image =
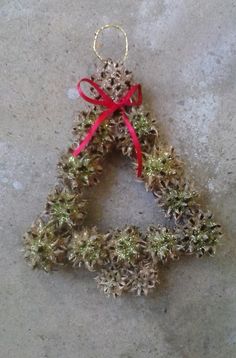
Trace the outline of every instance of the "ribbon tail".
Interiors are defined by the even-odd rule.
[[[140,177],[141,177],[142,171],[142,151],[140,143],[134,128],[130,122],[124,110],[122,110],[122,116],[125,123],[128,129],[134,145],[137,159],[137,176]]]
[[[79,145],[73,152],[72,155],[75,157],[77,157],[85,148],[89,143],[94,135],[98,128],[106,118],[114,112],[114,109],[108,109],[101,113],[101,115],[96,119],[94,123],[90,128],[82,142]]]

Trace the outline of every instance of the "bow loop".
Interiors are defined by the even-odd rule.
[[[111,98],[101,89],[98,84],[91,80],[87,78],[82,78],[78,83],[77,85],[77,89],[79,93],[79,94],[84,100],[88,102],[96,105],[100,105],[106,107],[107,107],[114,103],[113,102]],[[97,92],[100,97],[99,99],[93,98],[86,95],[83,90],[81,86],[81,84],[84,82],[90,84],[91,88],[94,88]]]

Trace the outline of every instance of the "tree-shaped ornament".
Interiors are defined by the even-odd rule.
[[[128,43],[126,33],[117,25],[105,25],[95,33],[94,51],[104,64],[92,77],[80,80],[77,87],[81,98],[93,105],[86,111],[82,111],[73,129],[75,140],[69,149],[60,159],[58,165],[58,182],[48,197],[44,212],[34,222],[24,238],[27,259],[33,267],[42,268],[47,271],[63,265],[77,267],[85,266],[89,271],[96,271],[96,283],[108,295],[118,296],[126,292],[134,292],[138,295],[147,294],[159,284],[159,270],[160,266],[185,254],[201,256],[214,254],[216,245],[221,235],[220,226],[214,222],[211,213],[202,210],[199,203],[199,196],[191,183],[185,180],[182,165],[172,148],[167,148],[161,144],[154,118],[143,108],[141,85],[134,82],[132,74],[123,64],[128,52]],[[150,227],[144,232],[133,225],[103,233],[92,227],[83,227],[83,221],[86,215],[86,201],[84,197],[85,191],[98,183],[106,155],[114,149],[118,149],[136,163],[137,177],[144,182],[146,190],[151,191],[158,202],[164,209],[168,217],[173,218],[175,224],[172,228],[160,227]],[[122,61],[116,63],[111,60],[103,60],[97,51],[97,39],[100,32],[110,26],[122,31],[126,42],[125,55]],[[89,93],[85,94],[82,88],[83,83],[89,84]]]

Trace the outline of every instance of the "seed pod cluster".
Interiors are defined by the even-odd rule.
[[[38,267],[48,271],[58,266],[67,265],[77,268],[83,266],[97,274],[96,281],[99,287],[108,295],[119,296],[126,292],[134,292],[138,295],[146,295],[159,284],[159,270],[160,266],[178,258],[185,254],[198,256],[215,254],[215,247],[221,236],[220,226],[214,222],[213,215],[200,209],[198,194],[191,183],[184,179],[183,165],[175,153],[173,148],[168,148],[161,144],[155,119],[142,106],[138,107],[134,106],[126,108],[126,113],[136,132],[142,148],[143,160],[142,179],[147,190],[151,191],[168,216],[174,219],[174,226],[170,229],[163,227],[149,227],[144,234],[138,227],[128,226],[122,229],[115,229],[105,233],[100,233],[95,227],[89,228],[84,227],[83,222],[86,215],[86,208],[85,191],[97,184],[104,165],[105,156],[115,147],[132,160],[136,159],[132,141],[119,111],[101,125],[85,150],[76,159],[71,153],[85,136],[91,125],[104,109],[94,105],[87,110],[79,113],[73,126],[74,141],[66,153],[61,156],[58,165],[58,181],[53,191],[49,195],[44,210],[24,236],[26,257],[33,267]],[[134,83],[132,75],[122,64],[118,64],[108,61],[91,79],[97,83],[115,101],[119,101]],[[90,88],[90,95],[98,100],[100,95],[94,89]]]

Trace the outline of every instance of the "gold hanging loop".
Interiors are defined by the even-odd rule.
[[[95,33],[95,35],[93,45],[93,49],[96,55],[102,62],[106,62],[106,58],[105,60],[99,53],[97,49],[97,41],[100,33],[106,29],[110,28],[114,28],[118,30],[123,34],[125,41],[125,52],[123,58],[118,62],[124,62],[126,59],[128,55],[128,40],[127,35],[123,28],[121,26],[114,24],[107,24],[98,29]]]

